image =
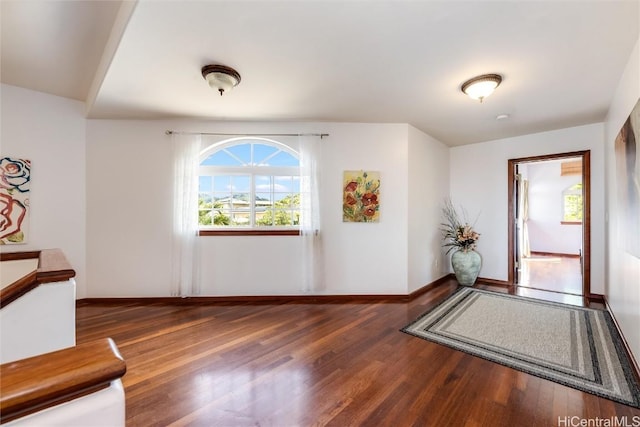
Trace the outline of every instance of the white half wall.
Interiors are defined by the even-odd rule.
[[[6,363],[74,346],[76,342],[76,318],[75,314],[76,284],[73,278],[66,281],[41,284],[4,307],[0,311],[0,363]]]
[[[508,160],[513,159],[586,150],[591,150],[591,292],[597,294],[604,294],[604,164],[603,123],[582,126],[522,136],[451,148],[450,179],[452,201],[457,205],[461,205],[468,211],[472,220],[479,213],[476,229],[481,235],[478,245],[478,251],[483,255],[483,264],[480,277],[506,281],[508,277],[507,257],[508,241],[508,185],[507,176]]]
[[[611,104],[605,124],[605,136],[607,179],[607,207],[609,220],[607,230],[607,250],[606,295],[607,301],[621,329],[638,365],[640,365],[640,300],[640,259],[627,252],[619,238],[618,227],[623,215],[617,201],[616,162],[614,148],[614,141],[623,124],[640,98],[640,37],[630,56],[624,72],[619,82],[618,87]],[[635,163],[638,168],[640,163]]]
[[[1,252],[11,252],[59,248],[63,251],[76,273],[77,293],[79,298],[85,297],[86,281],[85,273],[86,253],[85,132],[84,104],[77,101],[2,84],[0,88],[1,110],[0,155],[30,159],[32,163],[30,206],[31,212],[28,244],[0,246]]]

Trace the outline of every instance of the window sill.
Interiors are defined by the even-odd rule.
[[[582,225],[582,222],[580,221],[561,221],[561,225]]]
[[[274,230],[264,229],[266,230],[258,229],[248,229],[244,230],[240,229],[231,229],[227,230],[219,229],[214,230],[212,229],[201,229],[199,232],[199,236],[300,236],[300,229],[278,229]]]

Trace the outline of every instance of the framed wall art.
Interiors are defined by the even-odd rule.
[[[30,209],[29,204],[31,177],[31,161],[24,159],[9,157],[0,157],[0,244],[4,245],[15,244],[23,244],[28,242],[28,230]]]
[[[343,178],[343,222],[379,222],[380,200],[380,172],[362,171],[345,171]]]
[[[625,250],[634,256],[640,259],[640,99],[623,125],[615,140],[616,180],[619,218],[618,225],[618,234]]]

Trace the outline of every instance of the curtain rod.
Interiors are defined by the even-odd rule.
[[[242,134],[228,133],[200,132],[192,132],[180,131],[166,130],[164,134],[170,135],[174,134],[187,135],[199,135],[222,136],[263,136],[268,137],[291,136],[319,136],[321,139],[330,135],[327,133],[307,133],[285,134],[277,134],[255,133],[246,133]]]

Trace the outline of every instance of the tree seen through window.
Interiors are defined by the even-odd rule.
[[[563,217],[562,221],[567,222],[582,222],[583,216],[583,203],[582,184],[580,183],[572,186],[563,191]]]

